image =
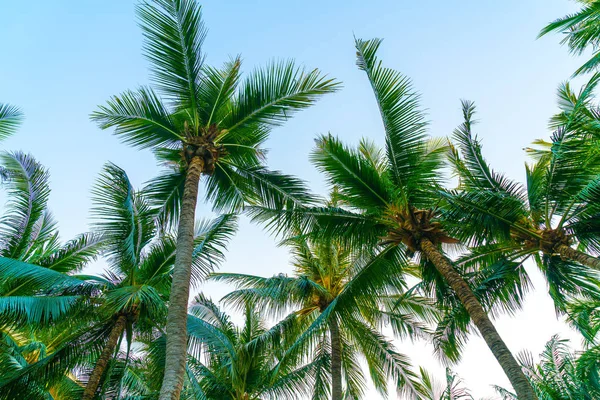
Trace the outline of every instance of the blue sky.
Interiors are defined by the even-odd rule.
[[[560,44],[558,34],[536,40],[537,31],[546,23],[575,9],[576,5],[566,0],[360,1],[278,1],[204,0],[204,19],[209,31],[205,46],[208,64],[219,65],[237,54],[242,54],[244,71],[274,59],[293,58],[308,68],[316,67],[344,82],[344,90],[329,96],[275,131],[268,142],[270,167],[305,178],[316,191],[324,191],[323,179],[307,161],[316,134],[331,132],[354,144],[364,135],[381,143],[383,134],[378,111],[365,76],[355,67],[353,38],[384,37],[380,55],[385,64],[411,77],[431,120],[431,133],[435,136],[448,136],[461,119],[459,99],[475,100],[479,111],[478,133],[483,139],[485,155],[492,165],[516,179],[523,179],[524,148],[534,139],[548,137],[547,120],[555,110],[556,85],[568,78],[582,60],[573,58]],[[130,149],[89,121],[89,114],[113,94],[148,83],[147,63],[141,55],[141,35],[135,21],[134,2],[122,0],[33,0],[25,2],[0,2],[2,57],[0,64],[0,101],[19,105],[27,115],[20,133],[2,144],[4,149],[29,151],[51,171],[53,191],[50,202],[65,240],[89,228],[90,190],[103,164],[109,160],[124,168],[137,186],[152,177],[159,169],[150,153]],[[497,325],[514,352],[527,347],[537,354],[553,333],[568,331],[556,320],[542,280],[535,278],[536,291],[530,295],[525,310],[512,319],[502,318]],[[289,271],[286,252],[260,229],[245,222],[230,247],[227,262],[221,270],[271,274]],[[456,368],[478,395],[490,395],[489,383],[507,383],[482,341],[473,337],[463,363]],[[427,345],[399,343],[400,349],[410,354],[415,362],[440,372]],[[208,285],[206,291],[216,299],[226,292],[224,286]],[[210,209],[200,205],[199,216],[210,216]]]

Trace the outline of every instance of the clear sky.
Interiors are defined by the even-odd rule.
[[[381,143],[383,134],[380,117],[365,76],[354,65],[353,34],[360,38],[385,37],[380,54],[385,64],[411,76],[431,119],[431,133],[436,136],[448,136],[461,119],[459,98],[476,101],[479,111],[478,132],[484,143],[484,152],[491,164],[516,179],[523,180],[525,156],[522,149],[535,139],[548,137],[547,120],[556,109],[555,93],[558,83],[568,78],[582,60],[570,57],[556,35],[535,40],[538,31],[544,24],[575,9],[576,5],[566,0],[442,1],[373,0],[285,1],[204,0],[204,20],[210,32],[204,46],[209,64],[220,65],[231,56],[242,54],[246,71],[275,58],[293,58],[309,68],[317,67],[344,82],[344,90],[327,97],[274,132],[268,143],[270,167],[297,175],[309,182],[315,191],[324,192],[323,179],[307,161],[316,134],[330,132],[354,144],[364,135]],[[124,168],[137,186],[154,176],[159,169],[150,153],[137,151],[120,144],[108,131],[102,131],[89,121],[89,114],[112,95],[148,82],[147,62],[141,56],[141,35],[134,16],[134,2],[126,0],[42,0],[16,1],[0,0],[0,36],[3,41],[0,62],[0,101],[22,106],[27,118],[19,134],[2,144],[4,149],[29,151],[51,171],[52,193],[50,204],[60,224],[63,240],[89,229],[90,190],[103,164],[109,160]],[[525,309],[512,318],[499,318],[498,329],[514,352],[527,348],[537,354],[552,334],[559,333],[579,341],[556,317],[540,277],[530,265],[536,290],[528,295]],[[231,244],[223,271],[237,271],[269,275],[290,271],[286,252],[259,228],[244,221],[239,232]],[[481,339],[473,335],[463,361],[456,369],[477,396],[492,396],[491,383],[507,385],[505,377]],[[444,376],[427,345],[398,342],[400,350],[411,355],[415,365],[424,365]],[[227,292],[224,286],[208,285],[205,289],[215,300]],[[201,204],[198,216],[210,216],[210,210]]]

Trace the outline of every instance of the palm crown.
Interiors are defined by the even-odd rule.
[[[176,240],[167,233],[156,238],[155,210],[150,207],[146,193],[134,191],[125,171],[112,164],[107,164],[93,192],[95,228],[105,241],[104,254],[108,258],[110,271],[99,283],[100,291],[99,306],[95,312],[99,321],[109,327],[110,333],[103,338],[104,347],[88,380],[84,398],[92,398],[110,361],[124,333],[126,338],[127,356],[133,340],[140,336],[151,337],[162,327],[167,313],[166,305],[170,294],[171,277],[176,251]],[[192,269],[195,283],[213,269],[222,259],[227,240],[235,229],[236,219],[234,215],[226,214],[213,221],[199,222],[195,233]]]
[[[236,210],[246,203],[260,201],[275,204],[284,204],[298,200],[300,183],[294,178],[267,171],[263,165],[264,152],[260,147],[273,127],[278,126],[296,111],[312,105],[319,96],[334,91],[339,85],[316,70],[305,72],[289,61],[274,63],[265,68],[256,70],[243,80],[240,74],[241,59],[237,56],[220,68],[204,66],[202,49],[205,33],[199,5],[193,0],[156,0],[142,3],[137,10],[145,40],[144,52],[151,65],[152,80],[156,90],[147,87],[115,96],[91,116],[103,128],[116,127],[115,132],[127,143],[139,148],[151,148],[159,160],[173,165],[175,169],[154,179],[147,188],[161,212],[160,219],[178,223],[177,249],[167,327],[167,365],[161,399],[177,399],[182,388],[185,358],[186,315],[190,281],[193,225],[200,177],[205,175],[206,197],[216,210]]]
[[[600,172],[597,153],[586,151],[582,143],[597,134],[590,123],[591,93],[598,78],[594,78],[576,96],[566,84],[559,90],[562,112],[553,118],[552,126],[556,129],[549,144],[540,143],[545,147],[535,153],[538,159],[532,166],[526,166],[527,183],[525,187],[492,170],[482,156],[481,145],[472,132],[474,109],[473,103],[463,102],[465,122],[453,133],[461,151],[452,148],[450,159],[460,180],[459,190],[445,196],[448,201],[445,213],[448,221],[458,221],[450,229],[456,237],[477,247],[475,256],[489,263],[501,257],[523,260],[533,256],[549,281],[550,292],[559,308],[563,308],[568,297],[579,294],[583,290],[595,290],[596,273],[581,265],[596,269],[600,268],[600,260],[589,254],[598,254],[600,249],[598,220],[600,192]]]
[[[445,141],[428,138],[426,130],[427,123],[419,104],[419,96],[413,90],[409,80],[394,70],[384,67],[376,56],[381,40],[356,40],[357,65],[368,77],[381,113],[385,134],[385,150],[380,150],[369,141],[363,141],[357,150],[349,148],[331,135],[319,137],[312,160],[336,189],[343,207],[294,207],[275,209],[267,207],[255,207],[250,210],[255,219],[266,222],[276,230],[298,225],[302,230],[323,237],[333,236],[357,246],[373,248],[383,247],[395,252],[399,263],[406,267],[409,259],[418,254],[416,260],[421,266],[421,276],[434,284],[449,285],[480,331],[492,333],[486,340],[503,366],[513,385],[518,386],[523,398],[536,398],[516,361],[496,331],[479,299],[442,250],[442,246],[459,243],[458,239],[449,235],[445,226],[446,220],[440,208],[442,200],[440,195],[441,173],[447,148]]]
[[[315,380],[313,399],[325,399],[331,392],[331,398],[336,399],[342,398],[342,389],[347,397],[360,398],[364,395],[365,383],[363,374],[359,367],[359,359],[366,359],[373,383],[382,394],[387,394],[387,382],[389,377],[393,377],[398,391],[418,398],[422,392],[406,356],[398,353],[393,344],[379,333],[378,329],[385,323],[390,325],[398,337],[408,337],[423,336],[427,332],[424,322],[433,320],[435,316],[432,305],[415,294],[401,292],[398,288],[405,287],[404,276],[394,259],[395,253],[388,252],[370,256],[360,254],[334,240],[312,241],[301,235],[295,235],[284,242],[293,249],[294,276],[281,275],[270,278],[240,274],[221,273],[213,274],[213,279],[236,283],[238,289],[224,297],[224,301],[240,305],[249,301],[266,307],[274,316],[281,316],[291,311],[281,323],[287,331],[298,331],[298,337],[285,353],[283,359],[293,359],[314,350]],[[332,383],[331,390],[327,382],[330,378]]]
[[[205,66],[202,45],[206,32],[201,19],[200,7],[192,0],[159,0],[137,7],[145,40],[145,54],[151,64],[152,81],[155,88],[145,87],[116,96],[91,116],[103,128],[116,127],[115,133],[125,142],[138,148],[151,148],[159,160],[176,166],[175,170],[157,178],[150,185],[151,192],[164,206],[165,216],[177,218],[187,165],[196,155],[202,164],[202,172],[206,177],[206,196],[217,209],[238,208],[245,201],[255,199],[257,191],[250,189],[250,183],[269,188],[277,176],[268,175],[263,167],[264,151],[261,147],[272,128],[280,125],[296,111],[311,106],[319,96],[337,90],[338,84],[322,75],[318,70],[304,71],[290,61],[274,62],[264,68],[257,69],[245,78],[240,75],[241,60],[238,56],[219,68]],[[286,194],[272,190],[272,195],[280,199]]]

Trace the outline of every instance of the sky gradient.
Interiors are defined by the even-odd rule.
[[[287,1],[204,0],[204,21],[209,30],[204,50],[210,65],[220,66],[231,57],[241,53],[245,72],[270,60],[293,58],[308,68],[318,68],[343,82],[344,88],[275,130],[267,143],[269,167],[300,176],[317,192],[325,194],[324,180],[307,160],[317,134],[330,132],[355,145],[363,135],[382,144],[383,134],[379,113],[365,75],[356,68],[352,35],[361,38],[384,37],[379,56],[385,65],[399,70],[413,79],[431,121],[430,131],[433,136],[448,136],[461,121],[460,98],[476,101],[480,123],[475,129],[483,141],[485,155],[491,165],[522,182],[526,157],[522,149],[538,138],[548,138],[547,120],[556,110],[556,89],[583,60],[571,57],[554,34],[536,41],[536,34],[546,23],[575,9],[576,5],[566,0],[444,1],[373,0]],[[0,67],[0,101],[21,106],[27,117],[18,134],[3,144],[3,149],[30,152],[51,171],[52,194],[50,204],[65,240],[89,229],[90,190],[104,163],[110,161],[125,169],[135,185],[140,186],[160,170],[149,151],[136,151],[120,143],[109,131],[102,131],[89,121],[89,114],[112,95],[149,83],[147,64],[141,54],[141,34],[134,15],[134,3],[126,0],[48,1],[9,2],[0,0],[0,35],[3,39]],[[522,312],[498,319],[497,327],[513,352],[528,348],[536,355],[555,332],[574,339],[573,345],[579,345],[579,339],[557,320],[541,276],[529,265],[535,285]],[[244,220],[230,247],[222,271],[256,273],[267,276],[290,271],[287,254],[264,231]],[[481,339],[473,335],[462,363],[455,367],[476,396],[492,396],[491,384],[507,385],[506,378]],[[426,344],[398,343],[400,350],[410,355],[415,365],[425,365],[443,378],[442,369]],[[207,285],[205,291],[216,300],[227,292],[227,286]],[[211,217],[210,208],[200,204],[198,217]],[[99,272],[103,263],[99,263],[91,269]]]

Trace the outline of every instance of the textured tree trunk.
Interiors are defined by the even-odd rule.
[[[431,241],[425,238],[421,240],[421,251],[433,264],[456,294],[470,316],[472,320],[495,357],[503,369],[514,389],[519,400],[536,400],[537,397],[520,366],[500,336],[484,309],[467,283],[455,269],[450,262],[437,248]]]
[[[187,352],[187,317],[190,286],[195,218],[195,211],[197,202],[199,182],[203,167],[203,162],[200,157],[194,156],[188,166],[179,220],[176,253],[168,312],[166,331],[167,335],[165,367],[165,371],[160,393],[159,400],[178,400],[183,386]]]
[[[98,388],[102,377],[105,371],[109,361],[116,348],[118,342],[125,328],[127,317],[124,315],[120,315],[112,328],[107,341],[94,367],[82,396],[82,400],[91,400],[93,399]]]
[[[580,264],[596,270],[600,270],[600,258],[594,257],[565,245],[560,245],[555,248],[555,250],[561,257],[574,261]]]
[[[332,316],[329,326],[330,330],[331,348],[331,363],[332,385],[331,400],[342,400],[343,395],[342,380],[342,346],[338,323],[334,316]]]

